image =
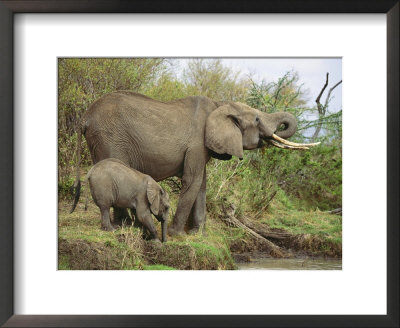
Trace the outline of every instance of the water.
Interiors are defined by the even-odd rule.
[[[264,258],[252,258],[250,262],[241,263],[237,263],[238,268],[241,270],[253,270],[257,269],[276,270],[342,270],[342,263],[341,259],[312,259],[306,258],[286,259]]]

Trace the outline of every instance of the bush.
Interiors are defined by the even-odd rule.
[[[59,178],[58,183],[58,195],[60,199],[72,200],[73,194],[72,189],[73,191],[74,179],[74,178],[69,175],[64,175]]]
[[[334,208],[341,207],[342,189],[342,160],[340,150],[335,144],[322,144],[307,151],[292,151],[271,147],[254,151],[245,152],[243,162],[236,159],[224,162],[212,159],[207,167],[207,207],[210,212],[223,199],[236,203],[238,214],[244,211],[252,213],[256,216],[267,210],[272,201],[280,201],[289,209],[296,205],[305,209],[314,209],[329,210]]]

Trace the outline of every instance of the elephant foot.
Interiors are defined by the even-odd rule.
[[[158,239],[151,239],[147,241],[148,245],[148,247],[149,247],[154,250],[158,251],[161,250],[162,246],[162,242],[157,238]]]
[[[184,230],[182,229],[178,229],[172,226],[173,227],[168,228],[168,235],[173,236],[181,236],[186,234]]]
[[[107,231],[115,231],[116,229],[115,227],[111,225],[109,226],[103,226],[102,224],[101,228],[102,230]]]
[[[186,232],[190,235],[193,235],[198,233],[202,230],[202,236],[207,237],[208,237],[208,235],[204,226],[202,229],[200,229],[200,227],[194,227],[189,230]]]
[[[199,231],[199,227],[194,227],[192,228],[186,232],[190,235],[193,235],[198,233]]]
[[[157,245],[161,245],[163,243],[157,238],[155,238],[148,241],[151,242]]]

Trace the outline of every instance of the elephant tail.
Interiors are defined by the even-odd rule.
[[[77,137],[77,146],[76,151],[77,157],[76,172],[76,176],[73,188],[75,189],[74,200],[70,213],[72,213],[75,209],[79,200],[80,196],[81,186],[80,175],[81,155],[82,130],[80,122],[78,126]]]
[[[89,172],[86,179],[85,188],[85,199],[86,197],[85,204],[85,211],[87,211],[89,198],[89,176],[90,172]]]
[[[74,201],[72,205],[72,207],[70,211],[70,214],[74,211],[78,202],[80,197],[81,186],[81,182],[79,179],[76,185],[76,183],[74,184],[75,192],[74,197]]]

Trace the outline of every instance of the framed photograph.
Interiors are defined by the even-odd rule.
[[[330,1],[302,3],[295,1],[184,4],[179,3],[94,1],[89,3],[65,1],[0,1],[1,40],[1,155],[0,323],[5,326],[226,326],[398,326],[398,140],[399,106],[398,97],[399,1],[336,2]]]

